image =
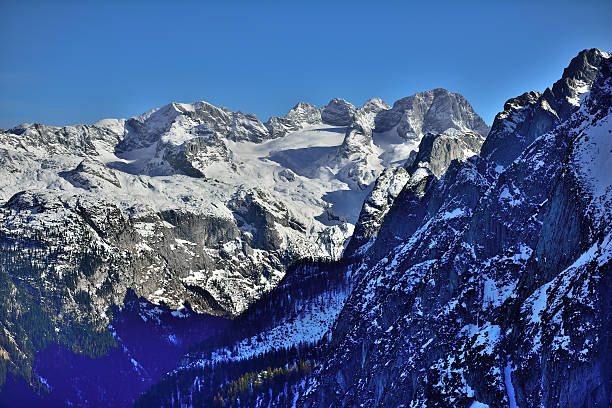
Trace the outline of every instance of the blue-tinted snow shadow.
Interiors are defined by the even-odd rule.
[[[335,127],[331,128],[320,128],[310,129],[310,131],[322,131],[327,132],[342,133],[342,134],[346,133],[346,127]]]
[[[291,149],[273,152],[267,157],[268,159],[278,163],[283,166],[290,169],[297,174],[306,177],[312,177],[312,172],[315,168],[318,161],[335,153],[338,148],[337,146],[330,146],[328,147],[312,147],[295,149]]]
[[[339,190],[327,193],[321,198],[325,201],[331,204],[331,211],[332,217],[326,212],[314,218],[326,225],[332,225],[337,224],[341,219],[349,222],[355,224],[357,220],[365,198],[371,189],[369,188],[365,190]],[[336,216],[340,218],[339,220],[332,216]]]

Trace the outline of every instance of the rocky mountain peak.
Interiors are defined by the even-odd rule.
[[[504,167],[512,163],[525,148],[534,141],[536,137],[552,129],[565,120],[580,107],[581,101],[588,93],[601,67],[602,61],[609,59],[610,54],[598,49],[582,50],[569,64],[564,70],[562,77],[541,94],[532,91],[507,101],[504,106],[504,111],[496,114],[491,130],[482,148],[483,156]]]
[[[392,108],[377,115],[375,125],[377,132],[385,132],[394,129],[401,138],[414,141],[418,143],[425,133],[441,134],[451,129],[476,132],[486,137],[489,128],[479,115],[475,112],[467,100],[461,95],[441,88],[437,88],[400,99],[394,103]]]
[[[321,122],[321,116],[320,111],[315,105],[305,102],[300,101],[286,114],[285,119],[289,120],[297,124],[316,124]]]
[[[474,132],[450,132],[448,131],[440,135],[429,133],[425,134],[420,143],[414,160],[410,164],[408,169],[411,174],[421,167],[427,167],[436,177],[440,178],[446,171],[453,160],[464,161],[480,152],[480,149],[485,139],[481,134]]]
[[[323,122],[328,124],[340,126],[348,126],[352,120],[356,110],[355,106],[343,99],[337,98],[333,98],[321,111],[321,117]]]
[[[321,123],[321,112],[315,105],[305,102],[299,102],[283,117],[274,116],[269,118],[265,125],[269,132],[271,138],[275,138],[282,137],[293,131],[298,130],[310,125]]]

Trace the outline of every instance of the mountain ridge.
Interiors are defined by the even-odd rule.
[[[612,400],[609,342],[610,334],[612,266],[610,156],[612,149],[612,61],[603,55],[593,84],[563,121],[539,134],[506,166],[481,154],[462,161],[454,159],[440,179],[425,164],[409,174],[405,167],[390,168],[381,174],[363,206],[350,244],[341,262],[330,265],[307,263],[300,267],[314,277],[344,270],[350,292],[329,302],[329,314],[337,315],[332,326],[322,320],[319,327],[328,329],[322,340],[298,338],[292,346],[315,367],[310,375],[282,377],[265,382],[249,381],[245,390],[221,380],[206,381],[222,373],[244,372],[242,366],[266,379],[266,367],[292,367],[296,357],[285,344],[277,350],[286,359],[267,351],[252,359],[249,347],[282,329],[289,340],[298,329],[279,319],[249,322],[249,316],[264,316],[270,304],[276,304],[275,313],[291,305],[291,297],[321,292],[334,295],[334,286],[304,284],[306,291],[297,293],[271,292],[268,306],[256,305],[245,316],[241,329],[224,334],[233,340],[209,343],[190,352],[181,365],[143,395],[136,406],[184,404],[198,406],[225,401],[232,406],[324,407],[337,406],[402,407],[451,407],[608,406]],[[217,366],[206,365],[211,357],[222,355],[239,362]],[[297,307],[286,314],[295,316],[295,322],[312,315],[312,311]],[[521,117],[528,129],[540,119],[536,116]],[[523,98],[535,104],[541,95],[526,93]],[[512,98],[506,105],[520,112],[523,107]],[[519,122],[513,112],[497,121]],[[338,301],[345,302],[338,314]],[[503,156],[507,161],[513,150]]]
[[[82,353],[92,348],[73,343],[72,331],[105,349],[109,340],[105,328],[112,319],[110,308],[121,305],[128,289],[151,304],[234,318],[282,281],[287,267],[299,259],[339,259],[350,237],[362,203],[378,175],[388,166],[398,166],[415,155],[416,143],[408,143],[397,134],[380,134],[374,129],[375,115],[391,107],[379,99],[372,99],[359,109],[339,99],[322,109],[300,102],[283,118],[263,123],[253,115],[221,109],[205,102],[190,104],[172,103],[128,119],[104,119],[89,125],[50,127],[38,124],[24,125],[0,132],[0,202],[0,231],[3,256],[2,266],[7,279],[6,315],[17,316],[41,300],[47,302],[37,317],[45,321],[45,339]],[[29,346],[33,332],[27,329],[15,348],[8,347],[7,371],[34,379],[29,368],[38,349]],[[0,322],[6,330],[2,341],[9,345],[19,328],[10,320]],[[325,124],[321,116],[324,111],[338,123],[350,123],[346,126]]]

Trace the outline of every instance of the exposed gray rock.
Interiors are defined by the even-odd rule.
[[[359,217],[352,236],[344,252],[343,256],[346,258],[362,255],[368,248],[368,246],[377,235],[382,222],[397,196],[398,196],[408,181],[410,177],[407,171],[402,167],[396,168],[388,168],[379,176],[372,190],[366,199],[361,210]]]
[[[89,189],[98,189],[107,187],[104,183],[109,183],[121,189],[121,184],[117,178],[115,172],[107,167],[104,163],[91,158],[84,158],[74,170],[67,173],[65,178],[81,187]]]
[[[349,163],[339,172],[348,180],[362,190],[367,189],[375,180],[378,175],[376,170],[379,153],[374,145],[372,137],[372,132],[374,125],[374,119],[379,112],[390,107],[386,103],[379,98],[374,98],[369,100],[361,107],[356,110],[350,124],[346,129],[345,136],[342,144],[339,148],[336,154],[336,161]]]
[[[126,151],[149,146],[158,142],[179,145],[186,141],[185,133],[198,132],[198,127],[205,125],[207,129],[227,139],[237,141],[247,141],[260,142],[270,138],[270,134],[262,122],[254,115],[241,112],[232,112],[224,108],[219,108],[203,101],[189,104],[172,103],[130,119],[125,122],[125,137],[118,146],[118,150]]]
[[[232,120],[230,129],[227,135],[228,139],[236,141],[244,141],[261,142],[271,137],[270,136],[264,124],[253,114],[246,114],[241,112],[237,112],[232,115]]]
[[[303,102],[299,102],[289,111],[284,118],[296,124],[303,125],[313,125],[321,123],[321,113],[319,109],[314,105],[309,103]]]
[[[344,126],[348,126],[351,122],[356,109],[351,103],[339,98],[333,98],[321,111],[321,117],[323,122],[331,125]]]
[[[206,125],[199,125],[200,130],[196,134],[199,136],[189,140],[178,146],[170,144],[162,145],[158,145],[156,155],[161,160],[155,161],[151,161],[148,165],[148,172],[151,174],[165,174],[164,164],[168,163],[172,170],[177,170],[182,172],[187,175],[194,177],[206,177],[206,169],[211,165],[218,162],[231,162],[230,153],[224,141],[216,134],[210,131]]]
[[[412,140],[418,143],[425,133],[441,134],[450,129],[476,132],[484,136],[488,135],[489,128],[473,109],[467,100],[460,94],[452,93],[445,89],[440,88],[420,93],[396,101],[390,110],[383,111],[377,115],[375,122],[375,132],[385,132],[395,128],[399,136],[408,140]]]
[[[369,100],[361,107],[356,110],[350,124],[347,128],[343,142],[339,150],[339,154],[347,158],[356,153],[367,154],[371,152],[373,146],[372,135],[374,124],[374,120],[377,114],[382,111],[389,108],[387,104],[379,98],[374,98]]]
[[[372,98],[359,108],[355,112],[351,122],[346,131],[347,138],[350,133],[358,133],[364,136],[364,140],[368,143],[372,141],[372,134],[376,116],[381,112],[390,109],[389,105],[380,98]],[[345,139],[343,145],[347,145],[347,151],[350,151],[350,140]]]
[[[420,143],[415,159],[408,167],[410,174],[420,167],[427,167],[436,177],[440,178],[446,171],[453,160],[465,161],[470,157],[478,154],[485,139],[480,134],[471,132],[462,133],[456,132],[449,132],[439,135],[428,133],[424,136]]]
[[[363,103],[365,104],[357,109],[354,115],[352,126],[360,126],[365,133],[371,134],[374,128],[376,115],[383,111],[391,109],[391,108],[386,102],[379,98],[373,98]]]
[[[298,102],[287,114],[284,118],[280,117],[272,117],[267,121],[265,125],[269,132],[272,138],[282,137],[292,131],[295,131],[303,128],[309,125],[313,125],[321,123],[321,112],[316,106],[305,102]]]
[[[9,145],[20,146],[27,146],[29,150],[37,149],[44,151],[50,154],[57,154],[69,152],[73,153],[77,152],[81,154],[98,155],[94,143],[97,141],[113,146],[119,142],[124,133],[118,133],[117,128],[111,128],[95,125],[78,125],[61,127],[47,126],[36,123],[34,124],[23,124],[16,127],[0,133],[0,141]]]

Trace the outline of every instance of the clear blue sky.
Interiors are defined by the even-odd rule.
[[[543,90],[561,75],[563,68],[580,49],[596,47],[612,51],[612,1],[550,1],[416,2],[303,2],[298,5],[268,2],[104,1],[39,2],[0,0],[0,128],[9,128],[26,121],[58,125],[93,122],[105,117],[129,117],[172,101],[187,102],[205,100],[230,109],[256,113],[264,122],[270,115],[283,115],[300,99],[322,106],[333,97],[342,97],[358,105],[376,95],[391,103],[398,98],[440,86],[464,95],[489,124],[508,98],[529,90]]]

